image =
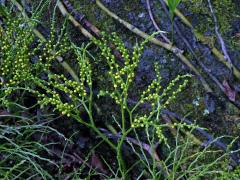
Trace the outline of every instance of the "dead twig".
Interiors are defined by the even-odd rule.
[[[74,16],[76,20],[81,24],[82,24],[83,28],[84,26],[87,27],[85,28],[91,30],[88,32],[92,33],[91,32],[95,34],[97,37],[101,37],[101,33],[99,29],[90,22],[87,19],[84,14],[78,12],[74,10],[73,6],[71,4],[68,0],[62,0],[62,1],[66,8],[69,13],[72,14],[73,18]]]
[[[68,18],[73,24],[74,26],[78,28],[83,35],[88,38],[91,39],[93,38],[93,35],[82,26],[72,15],[68,12],[63,3],[59,0],[58,2],[57,0],[57,5],[59,9],[63,15],[64,16]]]
[[[159,27],[154,18],[151,8],[149,0],[146,0],[147,5],[147,9],[151,20],[153,24],[157,31],[158,30],[160,32],[161,32],[161,29]],[[168,43],[171,44],[171,41],[162,33],[160,33],[160,36]]]
[[[100,38],[102,37],[101,32],[101,31],[90,22],[86,19],[85,15],[75,11],[72,6],[70,2],[66,0],[61,1],[59,0],[58,3],[58,7],[60,10],[63,16],[68,17],[68,18],[76,28],[78,28],[83,35],[91,40],[92,39],[95,37]],[[118,58],[121,63],[124,61],[119,51],[117,51],[115,45],[111,42],[110,41],[109,45],[112,49],[113,47],[113,52],[117,58]],[[84,27],[85,25],[86,27],[86,28]]]
[[[141,142],[139,143],[136,139],[128,137],[127,136],[125,140],[130,142],[136,145],[141,146],[142,146],[144,150],[145,150],[151,155],[152,155],[151,150],[150,144],[149,146],[148,144]],[[111,133],[107,130],[103,128],[100,128],[101,131],[105,133],[108,137],[115,138],[121,138],[122,134],[121,136],[119,133],[114,135],[114,134]],[[160,161],[160,159],[158,155],[157,155],[155,151],[154,156],[155,160]]]
[[[217,35],[219,43],[220,43],[222,51],[227,62],[229,63],[231,72],[233,72],[233,66],[232,61],[228,53],[223,39],[219,30],[217,18],[214,12],[211,1],[212,0],[208,0],[208,2],[209,8],[213,18],[215,30],[216,35]]]

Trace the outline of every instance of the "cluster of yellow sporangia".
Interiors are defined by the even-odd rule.
[[[200,127],[194,124],[188,124],[185,122],[183,122],[177,123],[176,122],[170,125],[171,128],[177,128],[181,129],[185,128],[192,129],[198,128]]]
[[[46,85],[40,84],[39,85],[39,86],[46,90],[46,94],[38,92],[38,96],[39,100],[38,99],[38,104],[42,107],[49,105],[51,105],[55,108],[53,109],[56,110],[60,112],[64,115],[70,116],[71,113],[74,108],[74,105],[69,103],[70,102],[63,102],[61,98],[61,96],[58,91],[60,90],[65,91],[65,93],[70,92],[68,93],[73,93],[67,88],[61,88],[58,86],[54,88],[59,88],[61,89],[56,90],[53,88],[47,87]]]
[[[156,134],[159,139],[165,141],[166,139],[162,132],[163,126],[157,124],[159,123],[154,120],[154,114],[160,112],[162,108],[166,108],[172,101],[176,99],[176,95],[180,93],[186,86],[188,82],[187,77],[190,77],[190,75],[179,75],[164,88],[163,92],[160,92],[162,88],[160,84],[161,80],[160,72],[156,63],[155,65],[156,77],[142,94],[141,96],[140,103],[144,103],[146,101],[150,102],[152,107],[152,108],[148,115],[144,115],[139,117],[136,116],[131,126],[132,128],[136,128],[150,126],[150,125],[156,128]],[[174,123],[173,128],[177,126],[181,128],[186,127],[190,128],[190,126],[184,123]],[[178,83],[182,79],[184,79],[184,80],[179,86]]]
[[[187,85],[189,81],[187,78],[192,76],[188,74],[185,75],[179,75],[173,80],[172,80],[164,90],[160,97],[161,100],[166,99],[165,102],[162,103],[162,108],[166,108],[169,104],[175,100],[177,95],[181,92],[183,91],[183,90]],[[178,82],[182,79],[184,79],[182,83],[179,85],[178,86]]]
[[[92,70],[91,65],[88,58],[79,54],[80,52],[74,48],[75,52],[76,53],[79,66],[79,77],[80,79],[79,86],[83,88],[84,86],[85,81],[90,88],[92,85]]]
[[[161,125],[157,125],[155,121],[155,124],[154,121],[148,119],[150,118],[146,115],[144,115],[140,117],[136,117],[134,120],[134,121],[131,126],[133,128],[137,128],[141,127],[142,128],[148,126],[154,126],[156,130],[155,131],[157,136],[159,140],[166,140],[166,138],[163,133],[162,130],[163,127]]]
[[[47,41],[41,42],[40,41],[34,42],[34,34],[29,26],[20,20],[8,20],[4,28],[0,26],[0,76],[1,78],[0,85],[4,86],[4,96],[6,97],[12,93],[15,89],[24,89],[37,95],[39,99],[38,103],[42,106],[49,104],[53,105],[55,109],[69,116],[70,116],[70,111],[75,107],[72,102],[88,95],[87,94],[85,86],[85,82],[89,85],[91,85],[91,67],[88,61],[84,61],[80,58],[77,59],[80,67],[80,80],[79,82],[67,79],[64,75],[51,74],[50,69],[52,63],[57,57],[70,50],[74,50],[72,46],[69,45],[66,34],[62,34],[63,39],[56,39],[54,29],[52,29],[50,37]],[[61,96],[63,92],[71,99],[67,102],[63,102]],[[40,87],[34,90],[30,89],[25,82],[31,82],[30,85]],[[40,75],[44,73],[48,74],[48,80],[42,80]],[[37,62],[32,62],[33,58],[37,59]]]
[[[59,57],[63,55],[67,52],[71,51],[72,48],[69,42],[66,34],[64,34],[63,38],[60,40],[59,40],[56,42],[54,34],[54,30],[51,31],[50,39],[43,43],[39,43],[39,46],[36,48],[34,49],[37,51],[43,46],[41,53],[38,58],[37,65],[38,65],[46,71],[52,66],[52,62],[55,61],[56,61],[57,57]],[[33,56],[35,52],[36,51],[33,51]]]
[[[148,119],[147,115],[144,115],[140,117],[136,117],[134,120],[134,121],[131,126],[133,128],[143,127],[147,124],[152,124],[152,120],[150,123],[148,120]]]
[[[81,97],[86,97],[87,94],[86,89],[84,85],[84,81],[81,81],[79,82],[67,79],[64,75],[60,75],[53,74],[49,75],[49,84],[56,89],[58,89],[69,95],[70,98],[73,98],[78,96]]]
[[[46,92],[46,94],[40,93],[38,95],[40,99],[38,103],[43,106],[50,104],[57,110],[63,114],[64,115],[70,116],[72,111],[73,111],[75,106],[72,104],[76,103],[80,103],[78,102],[83,98],[87,97],[87,93],[86,88],[84,83],[86,82],[91,85],[91,79],[90,81],[91,76],[89,70],[88,72],[88,68],[91,66],[86,65],[80,67],[80,74],[83,74],[82,75],[79,82],[72,80],[67,79],[64,75],[50,74],[48,76],[48,80],[47,85],[39,84],[37,85],[43,88]],[[60,93],[59,95],[59,91],[63,92],[70,98],[68,102],[63,102]]]
[[[140,99],[140,103],[144,103],[146,101],[151,103],[152,108],[153,108],[158,105],[156,104],[159,102],[160,92],[161,88],[162,90],[161,81],[161,77],[159,69],[158,63],[155,63],[155,67],[156,77],[154,80],[153,79],[150,85],[148,85],[147,89],[143,91]]]
[[[162,131],[163,127],[161,125],[157,125],[155,126],[156,130],[156,134],[159,140],[162,141],[167,142],[167,139],[164,135]]]
[[[112,81],[113,87],[113,92],[110,93],[108,92],[104,94],[109,94],[115,101],[118,104],[122,104],[123,100],[123,98],[126,98],[128,94],[128,90],[131,83],[132,83],[135,76],[135,70],[140,60],[141,53],[143,50],[143,44],[135,46],[131,55],[121,40],[116,34],[117,33],[113,33],[110,35],[106,35],[106,33],[103,33],[102,36],[103,38],[99,40],[93,38],[93,42],[99,47],[101,51],[101,55],[105,58],[109,67],[109,71],[108,74]],[[113,54],[112,49],[108,45],[112,43],[115,47],[120,53],[124,61],[124,65],[122,67],[116,62],[116,58]]]
[[[66,102],[64,104],[60,98],[59,94],[53,91],[50,93],[52,93],[52,97],[48,97],[49,95],[48,93],[48,96],[43,94],[39,94],[38,96],[40,100],[38,102],[42,107],[50,104],[51,105],[56,108],[53,109],[56,110],[60,112],[62,113],[60,114],[67,115],[69,117],[74,108],[74,105],[72,104],[70,104]]]
[[[20,26],[21,20],[16,20],[10,21],[10,20],[6,22],[4,28],[0,26],[0,76],[3,80],[0,83],[0,85],[5,87],[4,90],[4,95],[7,96],[11,94],[15,89],[19,89],[18,85],[22,82],[28,80],[32,78],[32,74],[30,73],[31,69],[30,62],[29,47],[33,41],[34,37],[31,29]]]
[[[79,65],[79,81],[73,80],[66,78],[62,73],[61,75],[55,74],[48,74],[48,80],[46,84],[38,84],[41,88],[45,90],[47,92],[44,94],[39,94],[40,100],[39,99],[39,104],[43,106],[50,104],[57,110],[63,114],[69,116],[71,115],[71,113],[74,109],[75,105],[79,103],[82,100],[87,97],[87,93],[86,86],[91,87],[92,85],[92,81],[91,77],[92,71],[88,58],[87,58],[81,54],[75,46],[72,46],[72,49],[75,54],[77,58],[77,61]],[[65,93],[69,98],[68,102],[63,102],[61,96],[59,92]]]

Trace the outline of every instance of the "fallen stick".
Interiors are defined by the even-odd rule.
[[[85,15],[74,10],[73,6],[71,4],[68,0],[62,0],[62,2],[66,8],[69,13],[70,14],[74,17],[75,17],[76,20],[84,27],[84,26],[92,32],[89,33],[93,32],[97,37],[101,37],[101,33],[99,29],[86,19]]]
[[[142,146],[143,149],[147,151],[150,155],[152,155],[151,150],[151,146],[145,143],[141,142],[139,142],[135,139],[134,138],[126,137],[126,139],[125,140],[130,142],[136,145],[141,146]],[[111,133],[107,130],[103,128],[100,128],[101,132],[102,131],[108,136],[112,138],[121,138],[121,135],[119,134],[115,134],[115,135]],[[160,161],[160,159],[156,152],[155,151],[153,155],[155,159],[155,160]]]
[[[151,20],[153,24],[157,31],[161,31],[160,27],[159,27],[154,18],[153,15],[150,4],[150,1],[148,0],[146,0],[147,5],[147,9]],[[167,43],[172,44],[170,40],[162,33],[160,33],[160,35]]]
[[[208,0],[208,4],[210,9],[211,14],[212,14],[215,27],[215,32],[218,38],[219,42],[221,46],[222,51],[225,57],[226,61],[228,61],[228,63],[229,63],[231,67],[231,71],[232,71],[233,65],[230,57],[228,53],[223,39],[220,32],[219,31],[218,23],[217,18],[214,12],[212,5],[211,0]]]
[[[88,31],[79,23],[78,22],[67,10],[64,6],[64,4],[59,0],[57,1],[57,5],[59,9],[63,15],[64,16],[68,18],[73,24],[76,28],[77,27],[84,36],[90,39],[92,39],[94,36]]]
[[[59,0],[57,5],[61,12],[63,16],[68,17],[68,18],[76,28],[78,28],[83,35],[91,40],[93,38],[96,36],[97,38],[101,38],[102,37],[101,32],[98,28],[93,25],[84,17],[86,16],[75,11],[69,1],[65,0],[61,1]],[[114,44],[110,42],[109,45],[110,47],[114,49],[113,53],[118,59],[122,64],[124,61],[119,51],[117,51],[115,46]],[[93,36],[91,33],[91,32],[95,34]],[[84,26],[85,24],[86,28]]]
[[[155,38],[150,38],[150,36],[144,32],[127,22],[123,20],[115,14],[108,9],[98,0],[96,0],[97,5],[105,12],[110,16],[122,24],[131,31],[141,37],[145,39],[147,39],[154,44],[164,48],[169,51],[170,51],[176,55],[189,69],[195,73],[200,80],[204,88],[207,92],[213,92],[212,90],[206,81],[201,75],[198,70],[194,67],[188,59],[184,56],[182,51],[175,46],[171,45],[172,44],[165,43]]]

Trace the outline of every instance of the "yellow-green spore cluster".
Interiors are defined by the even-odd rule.
[[[113,89],[111,92],[107,91],[106,90],[105,94],[108,94],[114,99],[117,104],[122,104],[124,100],[125,102],[127,95],[128,97],[128,90],[133,81],[133,80],[135,76],[135,70],[138,65],[143,49],[143,43],[139,45],[138,44],[133,48],[133,52],[131,54],[129,51],[121,40],[116,34],[117,33],[113,33],[110,35],[105,34],[107,33],[102,33],[103,38],[99,40],[95,39],[93,41],[101,50],[101,55],[105,58],[109,68],[108,74],[111,79],[113,87]],[[117,61],[115,56],[114,51],[110,46],[114,46],[116,51],[120,52],[121,58],[120,56],[118,60]],[[124,65],[120,66],[119,60],[120,62],[122,58],[123,62],[123,64]]]
[[[90,63],[83,48],[79,48],[69,42],[63,28],[59,34],[52,26],[49,38],[45,40],[37,40],[32,29],[25,20],[16,18],[16,20],[10,19],[6,19],[4,22],[4,26],[0,26],[0,73],[1,82],[0,83],[2,91],[0,95],[0,100],[2,105],[8,106],[9,102],[16,98],[15,94],[21,91],[26,91],[34,95],[38,102],[38,103],[42,108],[48,105],[63,114],[69,116],[83,100],[84,102],[87,97],[87,92],[86,85],[90,89],[92,85],[91,74],[92,72]],[[58,61],[63,59],[65,53],[72,53],[76,60],[76,65],[79,69],[78,80],[74,80],[66,76],[67,73],[63,72],[59,73],[53,72],[54,68],[59,67]]]

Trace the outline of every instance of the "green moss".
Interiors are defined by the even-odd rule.
[[[210,10],[206,1],[200,0],[192,0],[191,2],[187,0],[183,0],[183,1],[187,7],[187,9],[190,9],[193,13],[198,15],[198,18],[199,22],[197,26],[197,29],[204,33],[208,30],[213,30],[214,28],[214,24],[212,16]],[[220,0],[222,1],[216,0],[212,0],[212,4],[217,18],[218,20],[219,28],[220,30],[223,34],[227,32],[231,29],[231,22],[230,22],[234,15],[234,5],[231,0]]]
[[[84,1],[70,1],[72,6],[73,6],[76,11],[77,12],[86,16],[86,17],[92,24],[100,29],[109,29],[109,27],[114,28],[114,26],[115,26],[112,18],[109,18],[106,14],[100,13],[100,11],[96,4],[94,3],[92,3],[87,0],[82,0]]]
[[[128,2],[124,3],[124,10],[126,11],[130,11],[128,12],[132,11],[136,11],[135,12],[139,10],[139,6],[136,6],[136,4],[139,4],[139,0],[132,0],[130,1],[126,1]]]

